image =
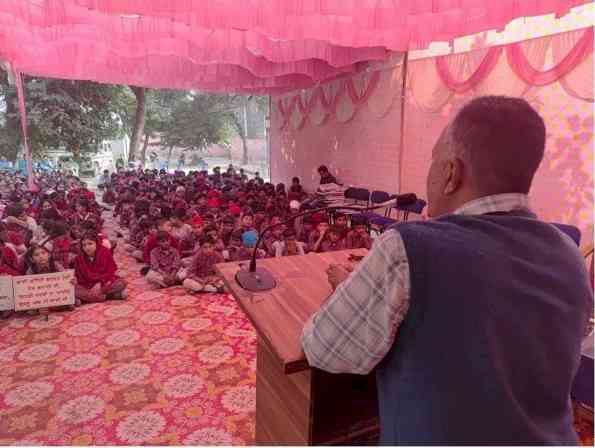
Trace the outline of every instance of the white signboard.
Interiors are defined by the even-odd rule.
[[[14,308],[14,298],[12,278],[9,276],[0,276],[0,311],[13,310]]]
[[[42,274],[13,277],[14,301],[16,311],[46,308],[67,305],[73,305],[75,301],[73,280],[74,278],[74,270],[49,274]]]

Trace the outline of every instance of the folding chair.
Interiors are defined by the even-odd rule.
[[[371,211],[355,214],[359,219],[366,219],[370,225],[375,225],[381,228],[391,224],[396,221],[390,218],[390,213],[393,207],[392,206],[386,208],[382,214],[377,212]],[[389,201],[392,197],[387,192],[375,190],[371,193],[369,206],[372,207]]]
[[[403,212],[403,217],[402,221],[407,221],[410,213],[421,214],[427,203],[424,199],[417,199],[413,204],[397,206],[396,209]]]

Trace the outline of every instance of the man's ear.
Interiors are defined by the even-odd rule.
[[[449,160],[445,163],[446,176],[446,182],[443,193],[445,195],[451,195],[457,191],[461,187],[463,165],[462,161],[458,157],[453,159]]]

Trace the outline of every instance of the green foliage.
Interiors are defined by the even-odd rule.
[[[45,150],[62,149],[71,151],[78,157],[85,153],[94,152],[103,139],[117,139],[125,135],[132,136],[136,122],[136,97],[129,86],[106,85],[88,81],[78,81],[25,77],[24,82],[28,124],[29,143],[34,155],[40,156]],[[189,92],[161,89],[147,89],[145,98],[146,104],[144,134],[152,140],[158,139],[162,148],[180,148],[191,151],[202,151],[212,144],[227,144],[233,135],[247,136],[245,115],[248,102],[252,105],[250,109],[266,115],[268,107],[268,97],[244,97],[232,95],[214,95],[201,92]],[[6,73],[0,70],[0,155],[14,160],[21,143],[20,120],[15,86],[8,85]]]
[[[116,98],[122,88],[118,86],[107,85],[88,81],[78,81],[25,77],[24,84],[29,144],[33,154],[39,156],[45,151],[60,148],[71,151],[78,157],[84,153],[95,152],[101,140],[121,137],[124,131],[118,111]],[[21,145],[20,120],[15,86],[9,86],[5,75],[0,81],[0,91],[6,105],[5,118],[1,120],[0,143],[3,153],[17,148]]]
[[[164,126],[159,130],[163,147],[176,147],[194,151],[202,151],[212,144],[227,144],[233,133],[230,123],[233,113],[231,106],[230,97],[221,95],[214,95],[199,93],[191,93],[177,99],[170,114],[165,114]]]

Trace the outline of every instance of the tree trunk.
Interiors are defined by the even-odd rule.
[[[240,119],[237,113],[232,114],[233,123],[240,138],[242,142],[242,155],[241,164],[245,166],[248,162],[248,150],[246,134],[246,129],[243,124],[245,121]],[[244,107],[242,107],[242,113],[246,112],[245,111]]]
[[[145,134],[145,136],[142,150],[140,156],[140,160],[143,168],[145,167],[146,159],[146,154],[149,142],[149,135],[147,134]]]
[[[16,164],[18,154],[18,150],[22,143],[22,136],[20,136],[20,129],[19,116],[17,106],[17,100],[16,90],[10,88],[5,97],[6,109],[6,125],[4,131],[8,136],[9,145],[7,145],[7,153],[3,155],[10,161]]]
[[[170,146],[168,150],[167,164],[167,168],[169,171],[170,167],[170,164],[171,158],[173,151],[173,146]]]
[[[129,162],[135,162],[140,146],[142,137],[144,133],[145,120],[146,98],[146,87],[129,86],[135,95],[137,103],[136,108],[134,125],[131,137],[129,155]]]
[[[247,144],[248,124],[247,111],[248,101],[246,97],[244,97],[242,103],[243,125],[243,131],[240,135],[242,142],[243,153],[242,154],[242,165],[248,165],[248,148]]]

